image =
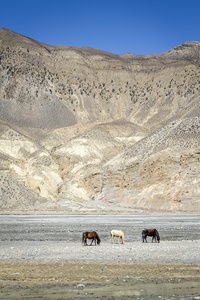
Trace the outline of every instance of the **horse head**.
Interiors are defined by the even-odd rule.
[[[143,230],[142,233],[142,239],[144,243],[145,237],[145,230]]]
[[[84,232],[82,235],[82,244],[83,244],[85,239],[84,238]]]
[[[158,243],[160,242],[160,237],[158,231],[156,229],[156,235]]]
[[[100,245],[101,240],[100,239],[99,235],[96,233],[97,245]]]

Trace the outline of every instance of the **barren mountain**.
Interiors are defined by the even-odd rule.
[[[102,212],[148,210],[153,211],[183,211],[200,212],[200,42],[186,42],[161,54],[143,55],[136,55],[129,53],[117,55],[96,49],[62,46],[53,46],[44,44],[6,29],[0,27],[0,195],[0,204],[1,212],[86,212],[97,211]]]

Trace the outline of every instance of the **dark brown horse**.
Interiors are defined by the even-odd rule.
[[[94,231],[92,232],[84,232],[82,236],[82,243],[85,245],[87,245],[87,239],[91,239],[92,240],[90,246],[92,245],[93,241],[95,241],[95,246],[96,244],[96,240],[97,242],[97,243],[99,246],[101,241],[98,234]]]
[[[147,243],[147,236],[148,236],[152,237],[152,241],[153,243],[154,238],[156,243],[156,238],[158,243],[160,242],[160,237],[158,231],[155,229],[146,229],[142,231],[142,238],[144,243],[144,239]]]

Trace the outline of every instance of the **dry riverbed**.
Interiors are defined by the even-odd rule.
[[[95,299],[99,298],[110,299],[200,299],[200,237],[199,233],[200,223],[200,215],[102,215],[90,216],[82,215],[66,216],[62,215],[58,216],[21,216],[0,216],[0,299]],[[81,241],[82,232],[86,230],[95,230],[99,233],[101,240],[101,246],[82,246]],[[142,243],[141,238],[142,228],[158,228],[161,238],[161,243],[151,243],[150,237],[147,243]],[[109,231],[114,228],[121,229],[125,232],[125,245],[119,244],[117,240],[112,245],[109,240]]]

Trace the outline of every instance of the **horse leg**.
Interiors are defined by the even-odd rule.
[[[90,245],[91,247],[92,244],[94,239],[93,237]]]

